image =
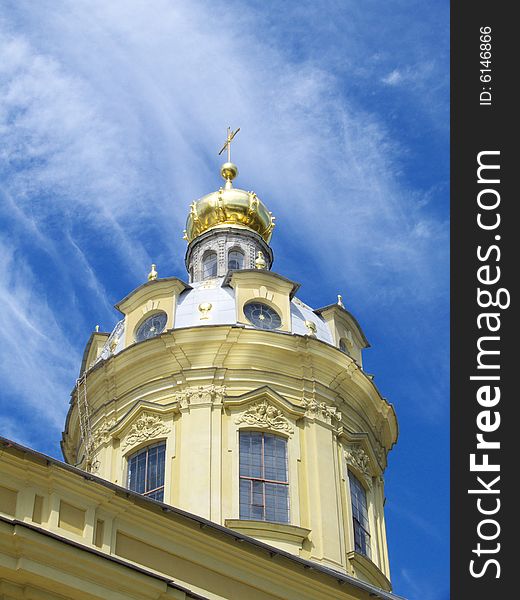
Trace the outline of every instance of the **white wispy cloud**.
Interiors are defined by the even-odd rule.
[[[57,453],[47,440],[58,440],[85,342],[96,323],[108,330],[118,318],[110,305],[144,281],[151,262],[157,262],[161,276],[184,274],[182,230],[190,201],[220,186],[217,153],[228,125],[242,128],[232,152],[240,170],[237,186],[255,190],[278,218],[273,243],[276,254],[275,269],[302,282],[301,297],[310,303],[334,301],[336,291],[365,311],[379,340],[393,349],[387,376],[400,391],[399,403],[411,416],[442,423],[447,406],[447,216],[437,205],[445,183],[426,189],[407,180],[402,162],[412,151],[390,126],[386,103],[369,102],[376,94],[394,95],[425,131],[416,134],[423,139],[447,132],[447,72],[435,59],[443,47],[429,23],[416,18],[410,27],[391,17],[396,8],[383,2],[287,3],[282,11],[240,1],[170,0],[4,0],[0,28],[0,224],[6,231],[0,250],[0,433],[31,446]],[[442,597],[410,567],[397,574],[415,597],[431,600]],[[399,513],[397,517],[420,536],[440,544],[433,524],[423,518]],[[427,159],[417,168],[431,170]],[[371,370],[369,353],[364,364]]]
[[[2,332],[1,356],[7,388],[20,393],[27,406],[32,406],[36,390],[32,381],[19,386],[20,374],[32,364],[40,381],[40,394],[63,403],[78,365],[81,348],[96,310],[100,320],[115,322],[109,306],[119,292],[141,282],[153,258],[163,275],[183,274],[181,233],[189,201],[219,186],[216,154],[228,123],[243,128],[233,151],[241,173],[236,185],[255,189],[279,218],[274,243],[284,247],[286,265],[295,271],[308,261],[324,278],[337,280],[338,289],[355,289],[359,303],[395,305],[411,296],[424,305],[445,291],[435,270],[446,258],[447,229],[421,201],[422,192],[408,188],[398,177],[400,143],[390,137],[380,117],[363,109],[345,94],[337,74],[312,59],[289,56],[275,29],[257,30],[259,15],[223,4],[133,0],[58,2],[14,2],[0,25],[0,120],[3,208],[0,214],[11,231],[11,246],[2,248],[11,266],[3,271],[0,294],[12,324]],[[9,338],[18,325],[32,342],[21,350]],[[60,281],[60,292],[49,274],[39,279],[40,262]],[[74,314],[75,324],[61,326],[57,314]],[[26,283],[8,278],[14,268],[24,270]],[[67,361],[60,363],[62,354],[50,346],[67,348]],[[54,418],[54,404],[47,402],[49,417]],[[400,78],[402,71],[397,69],[386,77]],[[49,339],[49,325],[57,335]],[[52,368],[52,380],[43,377]],[[21,360],[8,359],[22,352]],[[357,41],[348,38],[349,49]]]
[[[398,69],[394,69],[391,73],[382,78],[383,83],[385,83],[389,85],[396,85],[402,82],[404,78],[403,77],[402,73]]]
[[[40,433],[53,431],[56,436],[62,427],[70,389],[66,384],[69,374],[76,371],[81,356],[67,338],[58,319],[45,300],[45,290],[14,249],[5,243],[0,243],[0,328],[2,335],[0,354],[0,377],[2,384],[1,408],[5,419],[1,425],[7,428],[7,433],[14,432],[17,438],[21,435],[27,436],[31,425],[21,428],[21,423],[28,421],[39,424]]]

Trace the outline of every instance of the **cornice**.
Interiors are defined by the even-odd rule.
[[[362,348],[369,348],[371,346],[364,333],[359,323],[352,313],[351,313],[343,306],[336,303],[314,310],[314,313],[326,319],[328,315],[333,315],[353,328],[363,344]]]
[[[385,452],[391,449],[397,438],[398,430],[393,406],[382,397],[374,384],[353,360],[335,348],[322,341],[292,334],[261,331],[226,325],[219,325],[169,331],[156,338],[131,346],[104,362],[100,368],[93,368],[86,373],[93,417],[101,406],[117,398],[118,406],[133,398],[154,401],[160,397],[170,397],[170,401],[181,401],[176,392],[184,393],[184,387],[190,387],[188,373],[207,381],[209,375],[220,369],[223,375],[219,385],[228,385],[227,394],[232,394],[238,380],[231,374],[240,373],[241,385],[250,385],[256,381],[282,382],[294,391],[291,395],[295,401],[284,409],[296,412],[295,418],[307,413],[307,418],[330,419],[330,424],[335,426],[341,424],[335,415],[345,414],[347,406],[358,413],[360,420],[381,441]],[[67,418],[62,448],[68,460],[70,452],[66,447],[71,414],[75,412],[75,400],[73,396]],[[244,362],[250,354],[253,347],[256,357],[263,357],[256,367],[248,371]],[[203,355],[212,361],[203,367],[198,365],[201,345],[205,346]],[[273,370],[267,372],[263,364],[268,355],[273,357]],[[193,399],[187,397],[183,405],[179,404],[179,411],[190,407]],[[315,403],[324,401],[331,410],[322,410]],[[235,343],[229,343],[231,332],[239,332],[239,337],[234,336]],[[172,364],[173,351],[183,361]],[[247,401],[233,396],[225,401]],[[179,390],[177,382],[179,378],[186,382]],[[310,373],[310,379],[300,376],[305,372]],[[308,379],[308,386],[300,383]]]
[[[261,269],[243,269],[239,270],[229,270],[223,281],[222,286],[228,285],[234,288],[238,285],[244,284],[247,286],[254,285],[254,287],[259,289],[263,284],[268,282],[270,285],[280,289],[289,292],[289,299],[292,299],[299,288],[300,284],[289,279],[275,272]]]
[[[351,551],[347,553],[347,557],[353,567],[355,572],[358,573],[367,574],[377,581],[381,588],[386,590],[391,591],[392,587],[390,582],[378,567],[367,557],[355,551]]]
[[[124,314],[133,309],[135,305],[146,301],[153,298],[158,294],[162,295],[169,293],[177,296],[184,291],[188,289],[192,289],[190,285],[175,277],[169,277],[148,281],[136,288],[114,306],[117,310]]]

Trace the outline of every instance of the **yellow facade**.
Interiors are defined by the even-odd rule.
[[[112,334],[93,332],[85,350],[81,378],[73,392],[61,447],[68,466],[14,445],[5,445],[0,492],[2,560],[0,574],[5,598],[18,598],[29,581],[41,598],[180,598],[249,599],[392,598],[384,515],[384,473],[388,453],[397,439],[397,423],[392,406],[384,399],[362,367],[362,350],[369,345],[355,318],[340,303],[314,311],[294,297],[299,285],[264,268],[247,268],[266,244],[258,233],[249,231],[241,247],[240,231],[248,221],[235,214],[239,208],[255,224],[255,204],[234,207],[234,218],[241,226],[220,225],[224,207],[216,203],[213,217],[206,197],[205,229],[189,240],[190,273],[190,283],[174,278],[151,278],[116,305],[124,317]],[[240,518],[239,434],[248,431],[265,432],[287,441],[288,522]],[[165,442],[164,495],[163,504],[129,491],[129,457],[158,442]],[[349,473],[359,481],[366,497],[370,549],[364,553],[356,550]],[[226,247],[244,256],[244,266],[221,277],[199,275],[207,272],[206,260],[225,260]],[[280,322],[271,330],[253,326],[244,308],[258,302],[274,311]],[[151,317],[162,315],[164,327],[143,341],[138,333]],[[197,212],[195,202],[188,217],[191,225]],[[57,555],[63,556],[63,566],[56,565]]]
[[[278,598],[318,600],[336,598],[367,600],[376,596],[373,589],[323,567],[309,568],[309,563],[189,513],[157,503],[85,472],[0,438],[0,595],[7,600],[26,598],[45,600],[71,598],[76,600],[109,599],[202,599],[263,600]],[[397,598],[389,593],[380,598]]]

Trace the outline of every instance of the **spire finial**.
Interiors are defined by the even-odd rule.
[[[152,264],[150,273],[148,275],[148,281],[152,281],[157,279],[158,275],[158,273],[156,270],[156,264]]]
[[[233,132],[232,131],[231,127],[228,127],[227,139],[226,142],[218,154],[221,155],[223,151],[227,148],[227,162],[230,163],[231,161],[230,152],[231,142],[235,136],[240,130],[240,128],[239,128]]]
[[[232,189],[232,180],[236,177],[238,173],[238,169],[236,165],[231,162],[230,152],[231,142],[235,136],[240,130],[239,128],[233,132],[229,126],[228,129],[227,138],[226,142],[219,152],[219,157],[223,151],[227,149],[227,162],[223,164],[220,171],[221,175],[226,181],[224,188],[227,189]]]
[[[343,299],[342,300],[342,295],[338,294],[337,297],[337,303],[340,307],[344,308]]]

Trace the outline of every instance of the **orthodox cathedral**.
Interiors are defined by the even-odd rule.
[[[230,144],[236,132],[227,131],[228,161],[221,166],[222,187],[191,203],[185,229],[187,277],[160,277],[154,264],[146,281],[115,305],[122,317],[111,332],[94,331],[88,340],[61,439],[64,463],[5,439],[0,439],[0,599],[171,599],[252,600],[398,599],[391,590],[384,512],[384,475],[388,453],[398,438],[396,415],[363,368],[363,350],[370,346],[361,328],[341,300],[316,310],[297,298],[299,284],[272,270],[274,217],[256,193],[235,187],[238,169],[230,160]]]

